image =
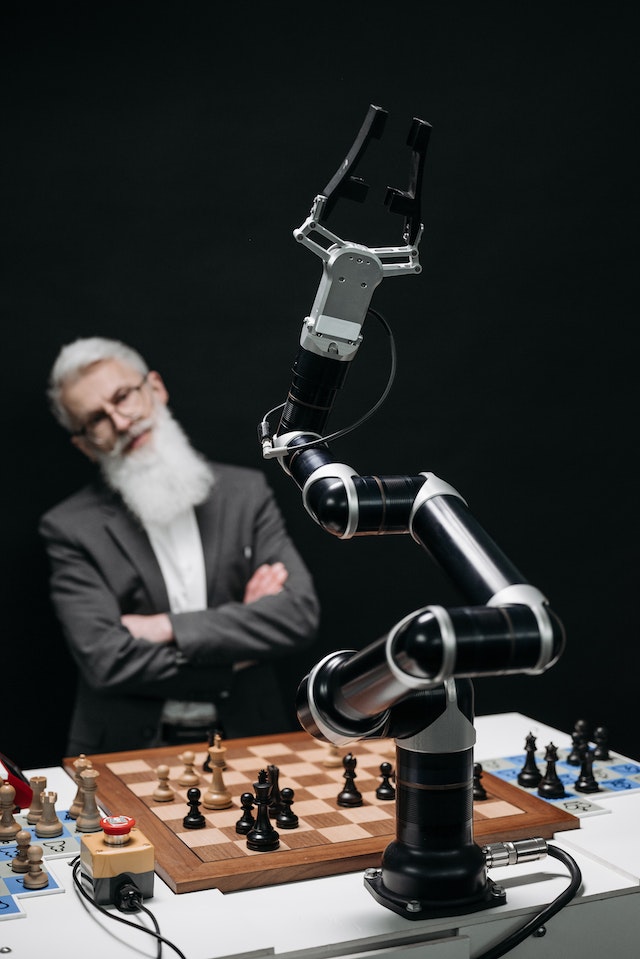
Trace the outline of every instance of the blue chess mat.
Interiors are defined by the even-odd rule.
[[[565,789],[565,796],[554,798],[539,796],[545,801],[561,806],[573,814],[579,816],[609,812],[608,808],[598,805],[598,797],[609,797],[640,789],[640,764],[629,760],[611,752],[609,760],[593,760],[593,775],[599,787],[597,792],[585,793],[576,789],[575,784],[580,772],[580,767],[567,762],[570,749],[558,749],[558,759],[556,763],[556,772]],[[538,795],[537,789],[524,788],[517,782],[517,778],[525,763],[527,753],[523,752],[516,755],[486,760],[481,763],[484,770],[528,792]],[[543,775],[546,767],[545,750],[535,752],[536,765]]]

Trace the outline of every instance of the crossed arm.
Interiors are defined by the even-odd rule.
[[[175,638],[172,622],[166,613],[150,615],[126,614],[120,617],[121,623],[131,634],[135,638],[142,638],[155,643],[171,643]],[[282,562],[271,564],[264,564],[258,567],[246,585],[243,600],[243,604],[249,604],[265,596],[278,594],[281,590],[288,576],[287,570]]]

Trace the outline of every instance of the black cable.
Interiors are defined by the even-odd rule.
[[[582,882],[581,872],[576,862],[568,853],[557,847],[548,844],[547,849],[548,855],[564,863],[567,867],[571,876],[571,880],[567,888],[523,926],[514,932],[501,942],[479,955],[475,959],[499,959],[534,932],[555,915],[569,902],[574,898]]]
[[[386,400],[395,379],[397,367],[397,351],[392,329],[384,317],[375,308],[369,307],[367,312],[376,317],[386,331],[390,341],[390,368],[386,386],[376,403],[357,420],[348,426],[309,442],[291,448],[290,452],[298,453],[305,450],[344,436],[358,428],[374,415]],[[262,419],[261,426],[265,424],[268,426],[268,419],[275,412],[283,408],[286,404],[282,403],[269,411]]]
[[[73,880],[76,889],[84,899],[103,915],[113,920],[124,924],[132,928],[145,933],[156,939],[157,943],[157,959],[161,959],[163,943],[171,949],[182,959],[186,959],[184,953],[173,943],[160,934],[159,925],[156,918],[150,910],[142,905],[141,900],[135,903],[129,897],[127,908],[132,912],[134,906],[149,916],[154,926],[154,931],[139,923],[134,922],[109,911],[95,901],[84,888],[79,877],[81,863],[78,857],[72,861],[73,871]],[[90,877],[81,872],[80,876],[90,881]]]

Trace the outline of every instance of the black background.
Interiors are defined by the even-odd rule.
[[[330,224],[341,235],[369,245],[400,244],[402,222],[381,204],[385,184],[405,188],[410,154],[404,143],[413,115],[433,124],[423,190],[422,276],[387,277],[372,301],[394,329],[400,370],[390,398],[372,420],[332,446],[335,456],[365,475],[432,471],[459,489],[476,517],[529,581],[542,590],[566,625],[569,646],[558,665],[542,676],[486,679],[475,682],[477,713],[515,710],[568,730],[578,717],[609,726],[615,749],[639,756],[635,465],[636,449],[637,60],[632,5],[607,6],[596,19],[583,4],[427,3],[401,7],[271,3],[249,6],[183,2],[114,4],[3,5],[3,232],[4,456],[2,750],[25,768],[60,761],[73,694],[74,674],[48,602],[46,563],[36,529],[40,514],[88,478],[91,470],[50,417],[44,397],[46,377],[60,345],[78,336],[105,335],[130,341],[166,379],[173,409],[197,447],[213,457],[265,469],[300,550],[314,573],[324,612],[317,648],[290,661],[285,679],[292,701],[299,678],[327,651],[368,645],[410,611],[431,603],[458,605],[462,599],[409,536],[336,540],[317,527],[303,509],[299,492],[276,464],[262,462],[255,432],[262,413],[284,400],[303,318],[312,306],[322,263],[291,236],[344,158],[372,102],[390,112],[386,130],[360,171],[372,185],[367,205],[342,203]],[[385,384],[388,366],[387,338],[375,321],[367,321],[364,341],[330,421],[332,429],[349,424],[375,401]]]

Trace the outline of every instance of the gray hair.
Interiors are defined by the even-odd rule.
[[[60,424],[68,430],[73,430],[73,425],[68,413],[61,401],[61,393],[64,385],[79,378],[89,366],[101,361],[115,359],[123,361],[143,375],[148,372],[148,365],[137,351],[120,341],[98,337],[89,338],[80,338],[62,347],[52,367],[48,382],[47,395],[53,415]]]

